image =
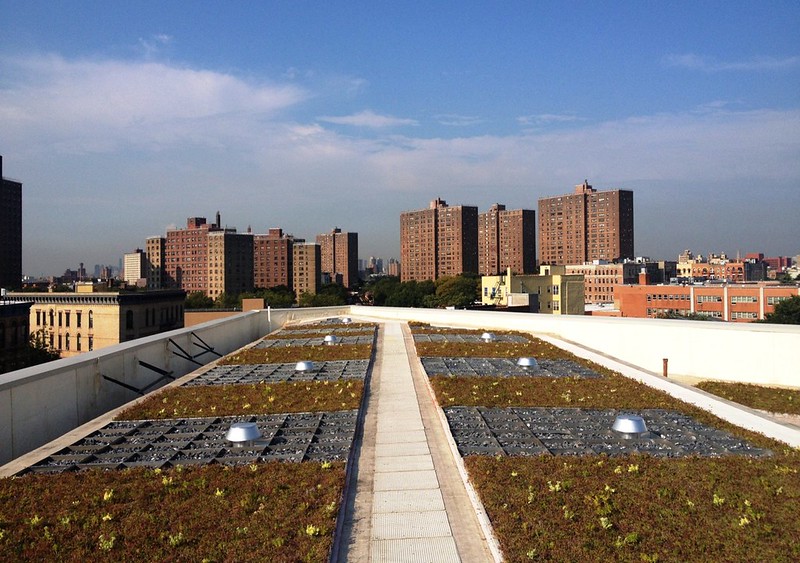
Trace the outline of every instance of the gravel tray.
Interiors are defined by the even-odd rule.
[[[257,344],[252,348],[261,349],[278,347],[303,346],[316,346],[327,345],[324,341],[324,335],[308,338],[292,338],[264,339]],[[357,335],[344,335],[338,337],[339,341],[335,344],[353,345],[364,344],[373,344],[374,340],[374,335],[365,336]]]
[[[461,343],[484,343],[479,334],[413,334],[414,342],[430,342]],[[509,342],[522,344],[531,342],[531,340],[520,335],[495,334],[495,338],[493,342]]]
[[[232,464],[247,464],[278,459],[298,462],[307,460],[322,461],[342,461],[347,459],[353,442],[358,410],[320,413],[301,413],[192,419],[154,420],[132,421],[139,426],[131,427],[131,421],[114,422],[28,468],[33,472],[67,471],[90,467],[119,468],[143,466],[162,467],[216,463]],[[261,439],[242,447],[235,446],[225,439],[225,434],[233,422],[256,422],[262,435]],[[121,438],[117,431],[123,423],[129,432]],[[111,444],[100,448],[97,443]],[[109,437],[114,437],[114,442],[110,443]]]
[[[539,370],[526,369],[516,365],[517,359],[499,358],[447,357],[421,357],[421,361],[428,376],[440,375],[455,377],[491,376],[522,377],[545,377],[556,378],[565,377],[598,378],[602,376],[598,373],[584,366],[570,360],[561,359],[553,360],[538,359]]]
[[[611,456],[633,453],[644,453],[659,457],[680,457],[692,455],[704,457],[719,457],[728,455],[769,456],[772,452],[752,446],[747,441],[699,422],[685,414],[657,409],[634,411],[599,410],[560,408],[518,408],[448,407],[444,409],[454,439],[461,455],[591,455],[604,453]],[[617,415],[622,413],[642,416],[649,431],[638,437],[625,437],[611,429]]]
[[[315,370],[300,372],[295,371],[296,363],[230,365],[220,365],[215,367],[184,384],[185,387],[205,385],[247,384],[264,382],[268,383],[286,381],[334,381],[344,379],[365,379],[369,365],[369,359],[346,360],[314,362]]]

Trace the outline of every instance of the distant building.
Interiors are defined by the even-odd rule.
[[[503,204],[493,204],[488,211],[478,215],[478,250],[479,272],[483,275],[496,275],[510,268],[515,274],[532,274],[536,272],[536,235],[535,214],[534,210],[506,210]]]
[[[235,295],[253,290],[254,277],[253,258],[253,235],[248,233],[238,233],[228,229],[209,232],[207,236],[208,244],[208,284],[207,295],[214,300],[224,293],[230,295]]]
[[[634,258],[634,222],[633,191],[627,190],[597,191],[587,181],[576,186],[573,194],[538,199],[539,211],[540,263],[557,265],[580,264],[600,260],[611,262]]]
[[[156,236],[147,238],[145,248],[147,263],[147,288],[152,290],[164,288],[164,263],[166,238]]]
[[[8,300],[16,302],[31,302],[29,322],[30,332],[50,348],[59,352],[62,358],[69,357],[115,344],[183,327],[185,291],[177,290],[114,292],[105,291],[106,287],[87,283],[78,285],[75,292],[31,293],[11,293],[6,296]]]
[[[0,298],[0,373],[5,373],[19,368],[19,355],[27,346],[29,339],[29,325],[30,311],[33,301],[6,301]]]
[[[505,275],[491,276],[481,276],[481,300],[483,305],[560,315],[584,315],[584,304],[583,275],[567,274],[563,266],[541,266],[539,275],[515,275],[509,268]]]
[[[358,234],[351,232],[342,232],[340,228],[335,228],[329,233],[317,235],[316,242],[320,247],[321,263],[321,271],[329,275],[332,281],[340,284],[347,288],[351,288],[358,280]]]
[[[749,322],[764,319],[765,315],[774,311],[774,307],[783,300],[800,294],[800,287],[759,283],[755,284],[662,285],[627,285],[616,287],[615,304],[623,317],[653,318],[665,315],[675,315],[686,316],[692,314],[698,314],[725,321]]]
[[[388,265],[388,275],[390,276],[401,277],[401,263],[390,257]]]
[[[164,287],[184,289],[187,293],[202,292],[207,295],[209,290],[208,267],[208,233],[220,230],[219,223],[207,224],[205,217],[189,217],[187,221],[187,227],[183,229],[169,229],[166,234],[164,268]]]
[[[281,286],[292,288],[293,282],[293,254],[292,250],[295,239],[290,235],[284,234],[281,228],[270,228],[266,234],[255,234],[253,242],[254,280],[254,288],[271,288]]]
[[[2,157],[0,154],[0,288],[13,289],[19,289],[22,284],[22,183],[2,177],[3,165]]]
[[[322,280],[320,245],[309,242],[296,242],[293,246],[293,289],[298,300],[303,293],[316,294],[319,290]]]
[[[450,206],[442,199],[433,200],[428,209],[402,213],[400,218],[401,258],[402,267],[401,274],[401,281],[415,281],[435,280],[441,277],[478,272],[478,247],[477,243],[478,221],[478,208],[473,206]]]
[[[147,278],[147,256],[142,249],[137,249],[132,253],[126,253],[123,258],[123,281],[128,285],[135,286],[141,283],[146,284]]]

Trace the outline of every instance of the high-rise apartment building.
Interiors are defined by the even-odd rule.
[[[400,218],[401,252],[401,281],[412,281],[436,280],[441,277],[478,272],[478,209],[473,206],[448,206],[444,200],[438,198],[432,201],[428,209],[407,212],[403,212]]]
[[[176,229],[168,230],[166,234],[164,272],[164,286],[184,289],[187,293],[202,292],[207,294],[209,288],[208,271],[208,233],[220,230],[218,223],[208,224],[205,217],[192,217],[187,219],[187,227],[183,229]]]
[[[0,288],[11,289],[17,289],[21,287],[22,275],[22,183],[8,179],[3,177],[2,155],[0,157]]]
[[[253,242],[254,282],[254,288],[270,288],[280,286],[293,287],[293,254],[292,249],[294,241],[294,236],[284,234],[281,228],[270,228],[266,234],[255,234]]]
[[[352,287],[358,279],[358,233],[342,232],[340,228],[335,228],[329,233],[317,235],[316,242],[320,247],[321,261],[321,271],[330,275],[332,281],[339,283],[346,288]]]
[[[253,251],[253,235],[249,233],[237,233],[229,229],[209,232],[207,237],[208,251],[208,286],[207,295],[216,300],[222,293],[235,294],[252,291],[254,282]]]
[[[574,194],[539,199],[539,225],[540,247],[539,257],[542,264],[564,265],[569,264],[581,264],[597,260],[617,261],[634,258],[634,223],[633,192],[628,190],[597,191],[585,181],[575,187]]]
[[[148,289],[159,289],[163,288],[165,247],[166,241],[165,237],[148,237],[146,240],[145,250],[147,262],[147,285]]]
[[[532,274],[536,272],[536,237],[535,214],[534,210],[506,210],[503,204],[494,204],[485,212],[478,215],[478,248],[479,272],[483,275],[497,275],[510,269],[516,274]]]
[[[322,275],[320,245],[316,243],[296,241],[292,248],[293,256],[293,289],[298,300],[303,293],[317,294],[320,286]]]
[[[123,268],[123,280],[128,285],[137,285],[140,280],[146,280],[147,276],[147,257],[145,253],[142,249],[137,249],[132,253],[127,253],[124,255]]]

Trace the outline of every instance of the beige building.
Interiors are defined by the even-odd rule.
[[[75,292],[21,293],[9,293],[6,300],[20,302],[34,302],[30,309],[30,332],[64,358],[135,339],[184,327],[184,305],[186,294],[184,290],[174,290],[119,292],[102,291],[105,285],[79,284]]]
[[[208,262],[208,288],[207,295],[213,299],[218,298],[222,293],[233,294],[252,291],[254,282],[253,259],[253,234],[237,233],[228,230],[212,231],[207,234]]]
[[[146,283],[147,275],[147,259],[146,255],[142,249],[137,249],[132,253],[125,253],[123,261],[123,281],[128,285],[135,286]]]
[[[298,300],[303,293],[317,294],[321,283],[322,274],[321,265],[321,258],[320,245],[315,243],[307,242],[295,242],[292,248],[293,254],[293,289]]]
[[[584,285],[583,276],[566,274],[563,266],[540,266],[540,275],[514,275],[509,267],[505,275],[491,276],[482,276],[481,300],[483,305],[501,307],[520,308],[534,312],[565,315],[584,315]]]
[[[146,239],[146,243],[145,250],[147,262],[147,289],[161,289],[163,285],[164,259],[166,238],[155,236]]]

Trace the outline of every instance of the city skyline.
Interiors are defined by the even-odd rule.
[[[23,182],[23,273],[54,275],[81,263],[111,263],[194,214],[209,215],[220,209],[230,226],[259,233],[274,227],[308,240],[338,224],[358,233],[361,256],[399,257],[399,216],[436,198],[485,210],[498,201],[511,209],[538,209],[537,199],[565,193],[585,179],[599,190],[627,189],[636,192],[635,254],[673,260],[685,247],[700,252],[798,254],[795,214],[800,207],[800,42],[796,35],[800,6],[792,2],[680,5],[517,3],[490,5],[471,2],[419,7],[368,3],[231,5],[211,2],[193,7],[189,18],[183,5],[28,2],[21,6],[0,0],[6,19],[0,44],[0,144],[5,176]]]

